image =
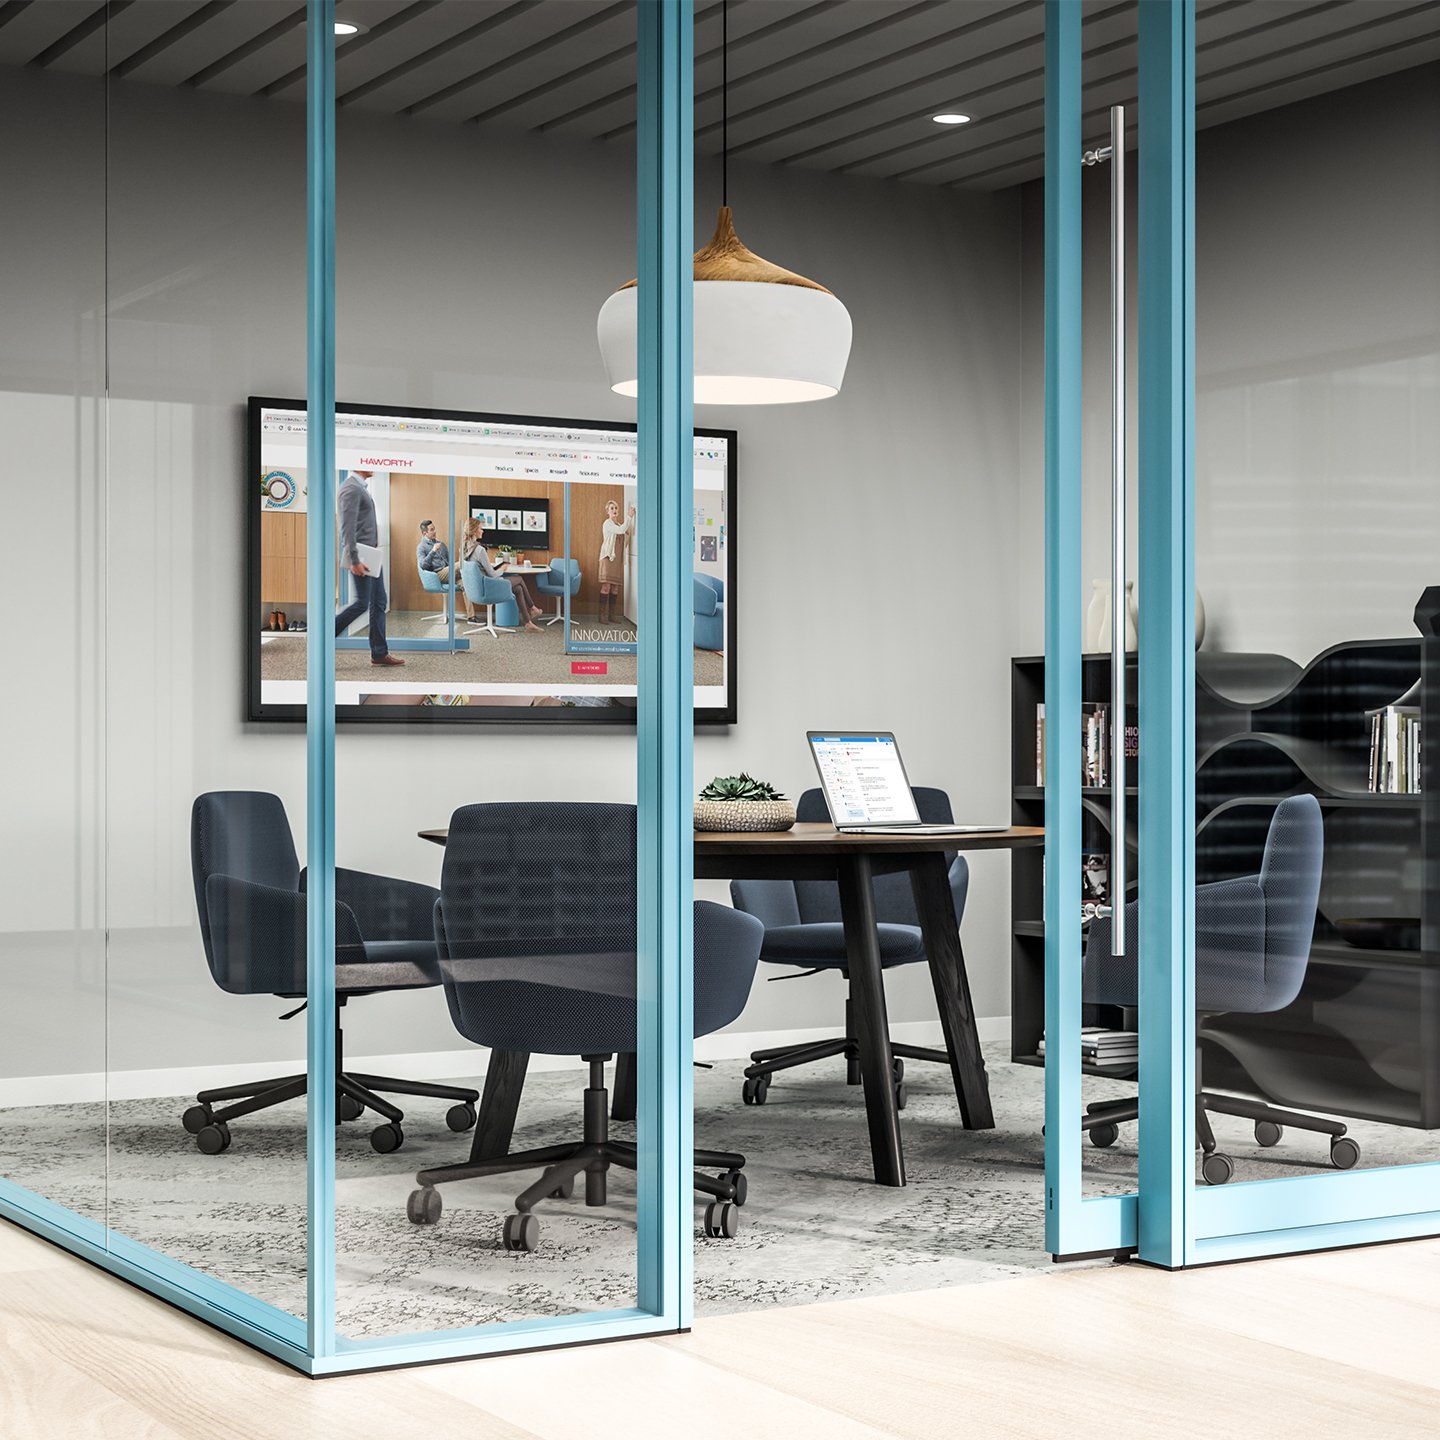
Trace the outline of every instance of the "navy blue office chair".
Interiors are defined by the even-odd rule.
[[[221,989],[233,994],[267,994],[304,1001],[307,989],[306,873],[300,868],[283,802],[272,793],[237,791],[204,793],[193,803],[191,823],[192,874],[203,946],[212,976]],[[438,893],[432,887],[336,867],[336,1006],[357,995],[439,985],[440,979],[431,914]],[[403,1112],[374,1092],[379,1091],[451,1100],[446,1123],[458,1132],[475,1125],[477,1090],[345,1071],[337,1008],[336,1062],[337,1113],[340,1120],[355,1120],[369,1108],[384,1120],[369,1136],[374,1150],[388,1154],[403,1145]],[[300,1074],[201,1091],[181,1119],[203,1153],[219,1154],[231,1144],[229,1121],[305,1094],[308,1076]]]
[[[848,960],[837,885],[830,881],[734,880],[730,888],[734,906],[760,919],[766,928],[760,960],[774,964],[806,967],[802,975],[836,970],[848,977]],[[845,1035],[821,1041],[753,1051],[742,1091],[745,1104],[765,1104],[773,1073],[843,1054],[847,1062],[847,1084],[862,1084],[852,1000],[846,998]],[[873,887],[882,968],[927,961],[908,873],[875,877]],[[897,1107],[905,1106],[904,1063],[906,1059],[950,1064],[946,1051],[892,1042]],[[924,823],[954,823],[949,797],[944,790],[926,787],[913,787],[920,818]],[[948,867],[957,926],[962,922],[970,872],[964,857],[956,855]],[[831,818],[821,789],[805,790],[795,810],[799,822],[828,822]]]
[[[584,802],[468,805],[452,815],[434,924],[443,981],[454,1025],[469,1041],[499,1051],[581,1056],[589,1066],[582,1140],[419,1172],[406,1211],[413,1224],[436,1224],[442,1212],[439,1184],[530,1169],[541,1170],[539,1178],[518,1196],[502,1230],[505,1249],[533,1251],[540,1233],[533,1209],[540,1200],[568,1198],[583,1171],[587,1206],[603,1205],[609,1167],[636,1168],[636,1145],[610,1138],[604,1065],[612,1056],[636,1050],[636,810],[629,805]],[[701,901],[695,905],[694,1034],[716,1031],[739,1015],[748,997],[764,931],[758,921],[724,907]],[[695,1163],[721,1175],[694,1174],[695,1189],[712,1197],[705,1216],[706,1234],[733,1238],[746,1194],[743,1154],[696,1150]]]
[[[1206,1039],[1202,1017],[1224,1014],[1259,1014],[1281,1010],[1294,1001],[1305,978],[1317,907],[1324,847],[1322,813],[1314,795],[1295,795],[1282,800],[1273,813],[1258,874],[1196,886],[1196,1006],[1201,1018],[1196,1067],[1196,1126],[1202,1152],[1201,1175],[1207,1184],[1223,1184],[1233,1176],[1233,1160],[1218,1150],[1207,1112],[1253,1119],[1256,1142],[1264,1148],[1279,1143],[1286,1125],[1330,1136],[1330,1160],[1339,1169],[1356,1165],[1361,1151],[1342,1123],[1203,1089],[1200,1065]],[[1138,1005],[1138,904],[1127,904],[1125,956],[1111,956],[1111,919],[1093,919],[1088,936],[1082,991],[1083,1003],[1132,1007]],[[1089,1104],[1082,1124],[1094,1144],[1103,1148],[1116,1142],[1119,1123],[1138,1118],[1138,1099]]]

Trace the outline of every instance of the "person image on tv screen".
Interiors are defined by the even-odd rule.
[[[405,663],[404,659],[389,652],[386,635],[386,611],[387,599],[382,569],[372,573],[359,557],[358,545],[379,547],[379,535],[374,502],[369,492],[369,483],[374,471],[353,469],[347,473],[338,493],[339,534],[341,563],[349,569],[354,599],[336,615],[335,630],[337,638],[360,616],[368,611],[368,635],[372,665],[399,666]]]
[[[473,516],[466,521],[463,533],[462,554],[464,560],[477,562],[487,577],[505,579],[510,585],[518,613],[524,622],[523,629],[539,632],[541,628],[533,622],[535,617],[543,613],[542,608],[538,605],[525,577],[517,575],[502,575],[494,566],[482,541],[484,530],[480,519]],[[468,619],[474,620],[473,605],[467,594]]]
[[[624,523],[620,521],[620,504],[612,498],[606,503],[598,565],[600,621],[608,623],[617,619],[616,612],[625,577],[622,550],[624,539],[632,533],[637,510],[631,505]]]
[[[421,538],[417,546],[417,563],[420,570],[434,572],[442,583],[448,582],[450,574],[450,557],[447,545],[437,537],[435,522],[427,519],[420,523]]]

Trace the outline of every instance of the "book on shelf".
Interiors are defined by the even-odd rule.
[[[1098,1027],[1082,1027],[1080,1033],[1080,1053],[1082,1061],[1097,1064],[1116,1064],[1132,1062],[1138,1059],[1138,1033],[1131,1031],[1119,1031]],[[1036,1051],[1042,1057],[1047,1049],[1043,1034]]]
[[[1420,794],[1421,762],[1421,712],[1418,706],[1392,704],[1369,713],[1371,724],[1368,783],[1369,792],[1379,794]]]
[[[1110,705],[1104,702],[1085,702],[1082,707],[1082,785],[1087,788],[1104,788],[1110,784]],[[1035,712],[1035,784],[1043,788],[1046,782],[1046,720],[1044,703],[1038,703]],[[1138,754],[1138,719],[1135,710],[1127,707],[1125,733],[1126,784],[1135,783]]]
[[[1102,702],[1085,702],[1082,706],[1082,784],[1088,788],[1103,788],[1109,784],[1109,705]]]

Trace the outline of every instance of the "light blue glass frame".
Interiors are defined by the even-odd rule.
[[[305,1320],[120,1235],[8,1180],[0,1179],[0,1214],[308,1374],[319,1375],[673,1331],[691,1324],[692,1018],[692,615],[684,583],[692,489],[693,14],[691,0],[639,0],[638,17],[639,491],[655,535],[641,555],[640,588],[648,617],[638,645],[638,983],[637,1018],[638,1250],[636,1307],[369,1341],[352,1341],[336,1333],[334,1088],[309,1086],[307,1160],[308,1288]],[[335,476],[333,415],[335,398],[335,147],[334,0],[307,0],[307,268],[308,272],[307,461],[312,476]],[[307,633],[308,1072],[333,1074],[335,1038],[334,950],[335,642],[332,626],[312,625]],[[308,613],[328,614],[336,526],[332,496],[316,496],[307,537]]]
[[[1081,217],[1081,7],[1072,0],[1047,0],[1045,12],[1045,517],[1045,720],[1048,736],[1078,735],[1081,699],[1081,348],[1082,326]],[[1080,766],[1056,762],[1045,768],[1045,897],[1045,1247],[1053,1256],[1071,1258],[1132,1248],[1136,1245],[1137,1195],[1086,1197],[1081,1194],[1080,923],[1075,891],[1053,877],[1078,877],[1081,867]],[[1058,757],[1067,749],[1062,740],[1046,750]]]

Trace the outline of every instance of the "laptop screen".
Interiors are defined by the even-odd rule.
[[[887,733],[853,734],[809,734],[809,738],[833,822],[837,827],[852,825],[916,824],[919,816],[894,737]]]

